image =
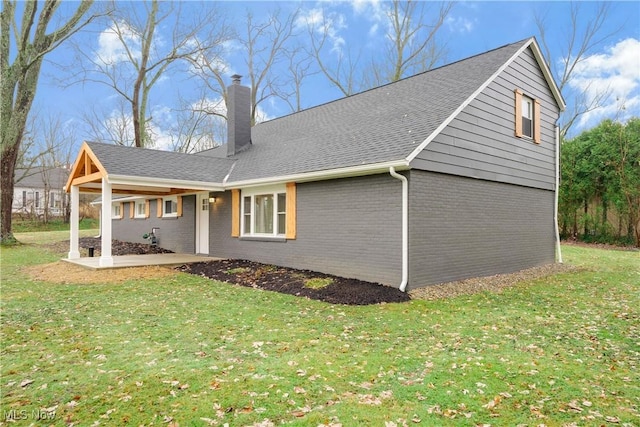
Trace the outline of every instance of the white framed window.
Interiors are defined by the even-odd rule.
[[[142,200],[143,201],[135,201],[135,206],[134,217],[137,218],[146,218],[147,214],[146,209],[146,205],[147,207],[146,201]]]
[[[121,219],[122,215],[122,210],[121,203],[117,203],[112,205],[112,219]]]
[[[522,135],[529,138],[533,138],[534,120],[534,109],[533,100],[528,97],[523,95],[521,108],[522,114]]]
[[[241,207],[242,227],[241,234],[245,236],[284,236],[286,233],[286,190],[284,185],[280,186],[272,186],[246,190],[242,190],[242,200]]]
[[[163,217],[178,217],[177,204],[177,196],[172,197],[166,197],[162,199],[163,205]]]

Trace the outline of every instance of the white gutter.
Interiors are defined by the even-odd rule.
[[[400,180],[402,183],[402,280],[399,287],[400,291],[404,292],[408,283],[408,253],[409,255],[408,241],[408,181],[406,177],[396,172],[395,167],[391,166],[389,170],[390,175],[395,178]]]
[[[233,181],[229,183],[224,182],[224,189],[244,188],[272,184],[277,184],[289,182],[295,182],[299,183],[304,182],[335,179],[384,173],[388,171],[390,167],[405,169],[409,169],[409,162],[405,160],[394,161],[368,164],[316,171],[270,177],[239,181]]]
[[[554,212],[555,240],[556,238],[556,252],[557,262],[561,264],[563,263],[562,256],[560,241],[558,221],[559,188],[560,178],[560,136],[559,126],[556,125],[555,132],[555,189]]]

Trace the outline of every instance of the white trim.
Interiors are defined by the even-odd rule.
[[[145,211],[147,207],[146,199],[139,199],[131,202],[134,203],[134,219],[143,219],[147,218],[149,213]],[[143,213],[141,215],[138,211],[138,206],[142,206],[144,209]]]
[[[156,187],[165,187],[182,188],[197,191],[223,191],[224,189],[223,184],[201,182],[182,180],[177,180],[161,178],[153,178],[118,175],[107,175],[107,178],[112,185],[130,185]]]
[[[104,267],[108,267],[113,266],[112,247],[112,220],[106,220],[102,222],[101,241],[101,255],[99,259],[99,266]],[[111,185],[107,179],[103,176],[102,181],[102,198],[103,202],[102,207],[102,214],[103,218],[110,218],[110,214],[112,210],[112,189]]]
[[[167,197],[162,197],[162,218],[174,218],[178,216],[178,211],[177,213],[178,208],[177,203],[178,205],[177,196],[165,196]],[[175,203],[176,207],[176,210],[172,212],[168,213],[166,211],[166,201],[170,201]]]
[[[111,206],[111,219],[118,219],[118,220],[123,218],[122,206],[119,204],[122,202],[116,201],[112,201]],[[118,213],[116,215],[116,211],[117,209]]]
[[[70,189],[70,208],[71,206],[70,215],[70,249],[68,255],[68,259],[80,259],[79,246],[79,190],[78,186],[72,185]]]
[[[563,263],[559,232],[558,217],[558,204],[560,177],[560,133],[559,126],[556,126],[555,131],[555,169],[554,214],[554,221],[556,244],[556,252],[557,262],[561,264]]]
[[[417,155],[425,149],[427,145],[451,123],[477,96],[505,70],[510,66],[512,62],[522,54],[527,48],[531,46],[539,66],[541,67],[547,83],[560,107],[563,112],[566,106],[555,83],[549,72],[544,60],[541,60],[542,57],[534,38],[531,38],[507,61],[468,98],[444,121],[406,158],[409,163],[414,160]]]
[[[370,164],[354,166],[288,175],[275,176],[266,178],[236,181],[224,185],[224,189],[246,188],[271,184],[283,184],[289,182],[304,182],[325,180],[341,178],[376,174],[381,173],[387,173],[390,166],[400,170],[404,170],[409,169],[409,163],[405,160],[394,161]]]
[[[209,204],[209,192],[204,192],[196,194],[196,212],[195,253],[198,254],[209,255],[209,225],[210,211],[213,205]],[[206,210],[202,208],[206,206]]]
[[[527,46],[531,46],[533,52],[538,64],[541,68],[548,85],[551,90],[554,97],[559,106],[561,111],[564,111],[566,108],[566,104],[560,91],[556,84],[551,72],[541,51],[539,47],[535,38],[531,38]]]
[[[397,173],[393,167],[389,167],[389,172],[392,177],[399,179],[402,183],[402,275],[401,284],[398,286],[400,291],[404,292],[408,283],[409,269],[409,247],[408,242],[409,238],[408,229],[408,204],[409,200],[408,193],[408,181],[406,177]]]
[[[112,203],[117,202],[125,202],[135,200],[144,199],[148,198],[144,196],[132,196],[130,197],[112,197]],[[93,206],[102,204],[102,200],[97,200],[89,203],[91,204],[89,205],[93,205]],[[148,196],[151,198],[156,198],[154,197]]]
[[[286,194],[286,188],[285,184],[279,184],[273,185],[242,189],[240,193],[240,218],[241,216],[240,233],[240,237],[279,237],[281,238],[286,236],[286,228],[282,234],[278,232],[279,221],[278,206],[278,194]],[[255,213],[254,209],[256,196],[273,196],[272,220],[273,228],[273,233],[259,233],[255,232]],[[250,231],[245,230],[245,198],[250,198],[251,212],[249,213],[250,217]],[[286,227],[286,218],[285,220],[285,229]]]

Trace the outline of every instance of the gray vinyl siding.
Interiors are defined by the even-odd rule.
[[[173,218],[160,218],[156,217],[157,207],[156,199],[150,199],[150,216],[146,219],[138,219],[129,217],[130,202],[125,202],[123,208],[123,219],[112,219],[112,238],[117,240],[138,243],[149,243],[149,241],[142,238],[143,234],[150,233],[153,227],[159,227],[157,233],[159,246],[178,253],[195,253],[195,195],[183,196],[183,216]]]
[[[559,108],[530,49],[527,49],[474,99],[412,162],[413,168],[550,190],[555,187],[555,125],[559,112]],[[514,91],[516,87],[530,97],[541,101],[541,144],[535,144],[531,139],[515,137],[515,100]]]
[[[409,242],[410,266],[409,290],[433,284],[501,273],[508,273],[535,266],[553,263],[555,255],[553,218],[554,195],[552,191],[443,174],[412,170],[410,174]]]
[[[302,269],[307,269],[394,286],[398,287],[401,277],[401,183],[388,175],[372,176],[304,183],[297,184],[297,239],[283,242],[246,240],[231,237],[231,192],[216,193],[217,201],[210,209],[210,256],[245,259],[254,261]]]

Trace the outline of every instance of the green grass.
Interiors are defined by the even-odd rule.
[[[12,222],[12,231],[15,233],[36,232],[57,231],[69,231],[69,224],[57,219],[51,220],[47,223],[38,220],[34,220],[14,218]],[[79,227],[81,230],[98,228],[99,224],[98,219],[84,218],[79,223]]]
[[[2,416],[26,417],[25,424],[36,421],[33,416],[49,417],[46,425],[110,425],[231,425],[345,425],[484,425],[640,425],[640,253],[564,247],[565,262],[584,267],[581,272],[561,274],[511,288],[499,294],[486,293],[443,300],[369,306],[338,306],[276,293],[224,284],[181,273],[173,279],[135,280],[123,284],[61,285],[32,281],[20,271],[23,265],[51,262],[61,256],[31,244],[2,249],[2,365],[1,370]]]
[[[306,279],[304,283],[304,286],[308,288],[315,289],[321,289],[326,287],[333,283],[333,279],[329,278],[312,278],[310,279]]]

